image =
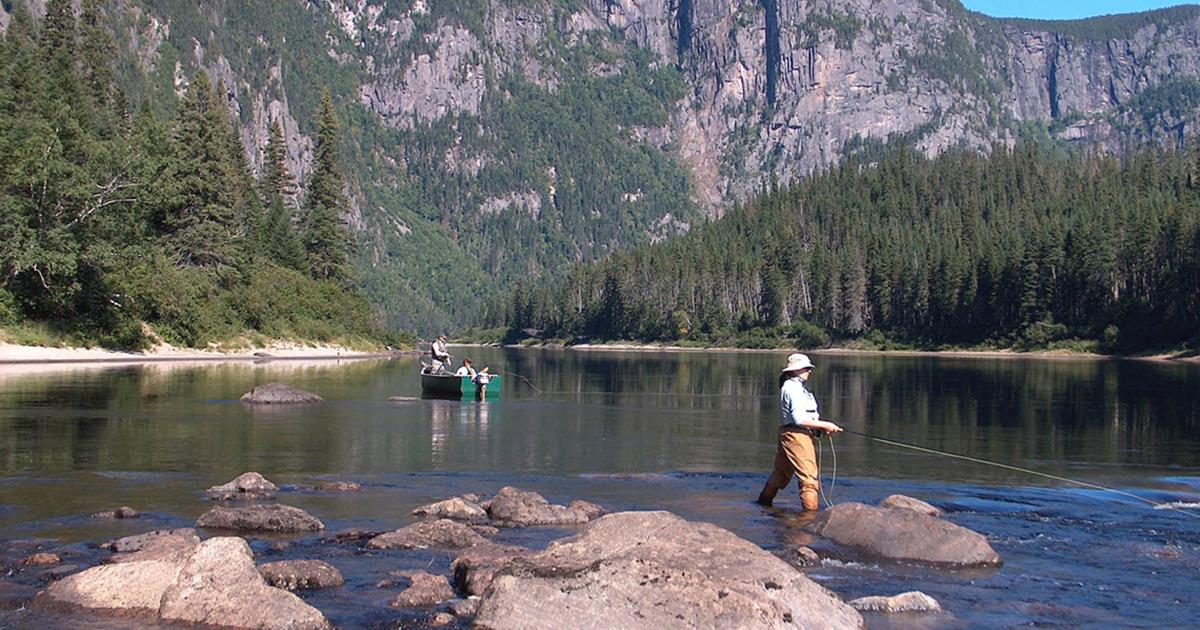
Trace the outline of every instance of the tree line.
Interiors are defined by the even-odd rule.
[[[338,120],[327,92],[317,112],[314,165],[303,192],[287,169],[285,142],[277,120],[271,126],[261,177],[254,178],[227,103],[227,89],[201,71],[191,77],[177,103],[142,102],[135,112],[114,78],[115,49],[101,0],[82,0],[77,14],[70,0],[50,0],[40,23],[18,2],[0,46],[0,270],[0,324],[41,323],[79,340],[123,347],[146,346],[156,335],[171,343],[195,347],[249,333],[320,340],[376,335],[373,313],[355,284],[352,270],[353,236],[342,218],[348,209],[338,155]],[[153,112],[174,112],[164,119]]]
[[[757,198],[679,238],[617,254],[596,264],[574,266],[553,282],[528,283],[489,307],[489,323],[550,338],[653,340],[749,345],[824,345],[833,341],[858,340],[877,346],[972,346],[1039,348],[1061,345],[1122,352],[1184,344],[1200,347],[1200,143],[1193,140],[1177,150],[1144,148],[1121,156],[1065,153],[1034,143],[993,147],[987,155],[959,149],[931,159],[903,146],[866,147],[838,166],[782,187],[769,187]]]

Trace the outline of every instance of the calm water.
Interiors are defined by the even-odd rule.
[[[22,540],[39,539],[83,566],[100,560],[93,543],[154,528],[188,526],[209,506],[199,491],[250,469],[296,487],[323,478],[361,482],[362,493],[326,495],[293,489],[280,497],[319,516],[331,532],[350,528],[391,529],[410,522],[409,509],[430,500],[467,491],[491,492],[510,484],[540,491],[552,500],[589,499],[615,509],[668,509],[691,519],[715,522],[769,549],[811,543],[797,521],[794,485],[767,511],[751,504],[772,462],[776,421],[776,375],[784,353],[631,353],[458,349],[479,362],[529,379],[506,376],[503,398],[485,403],[444,401],[388,403],[388,396],[419,396],[416,360],[87,368],[0,367],[0,566],[28,552]],[[899,491],[944,507],[954,521],[986,534],[1007,563],[999,570],[956,572],[874,561],[814,543],[833,558],[808,574],[846,598],[918,588],[938,598],[950,613],[934,619],[868,619],[875,626],[926,627],[1053,625],[1187,626],[1194,622],[1200,564],[1200,518],[1146,506],[1122,497],[843,436],[821,451],[829,501],[874,501]],[[857,430],[1113,486],[1156,501],[1200,502],[1200,366],[1121,362],[820,355],[812,383],[825,415]],[[391,592],[373,586],[391,570],[407,568],[447,569],[450,556],[434,551],[378,554],[320,543],[318,537],[294,538],[286,551],[268,550],[272,540],[253,541],[263,559],[321,557],[347,573],[347,587],[304,596],[343,627],[375,627],[417,619],[385,607]],[[274,380],[323,394],[328,403],[304,409],[255,411],[236,402],[243,391]],[[502,532],[501,541],[539,547],[568,531],[531,529]],[[0,625],[77,625],[80,621],[0,611]],[[146,517],[124,522],[93,521],[87,513],[130,504]],[[34,570],[8,570],[9,591],[39,584]]]

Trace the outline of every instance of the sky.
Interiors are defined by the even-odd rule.
[[[1075,19],[1107,14],[1137,12],[1183,4],[1180,0],[1171,1],[1141,0],[961,0],[962,4],[968,9],[996,17],[1019,17],[1039,19]]]

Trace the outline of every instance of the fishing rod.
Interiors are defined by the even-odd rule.
[[[535,392],[539,394],[545,393],[537,387],[532,381],[523,375],[512,372],[505,370],[500,370],[501,373],[508,375],[513,376],[522,380]]]
[[[902,441],[844,428],[842,432],[873,440],[885,444],[917,451],[971,462],[1042,477],[1083,487],[1121,495],[1147,504],[1157,509],[1170,509],[1200,519],[1200,513],[1190,511],[1168,503],[1159,502],[1128,492],[1085,481],[1074,479],[1017,466],[970,456],[938,450]]]

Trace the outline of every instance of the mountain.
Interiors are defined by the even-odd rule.
[[[687,231],[775,181],[790,181],[878,143],[903,142],[931,156],[956,147],[982,148],[1029,138],[1065,146],[1112,151],[1143,144],[1177,145],[1200,122],[1200,8],[1192,6],[1072,22],[997,20],[966,11],[956,0],[416,0],[404,1],[336,0],[248,3],[223,0],[113,0],[105,6],[118,47],[117,74],[131,103],[167,107],[199,68],[223,84],[252,167],[260,170],[271,121],[279,119],[288,145],[289,169],[303,180],[311,169],[315,114],[321,89],[330,89],[345,127],[342,152],[350,176],[351,222],[361,246],[360,279],[394,325],[426,333],[479,320],[487,297],[515,282]],[[7,24],[10,0],[0,4],[0,28]]]

